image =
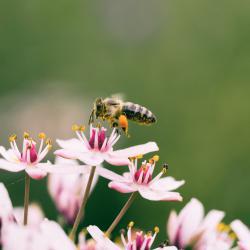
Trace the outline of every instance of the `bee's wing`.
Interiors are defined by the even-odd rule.
[[[116,94],[112,94],[111,97],[112,99],[122,101],[125,99],[125,94],[123,93],[114,93]]]

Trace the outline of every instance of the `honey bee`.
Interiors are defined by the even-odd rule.
[[[112,127],[116,127],[120,128],[124,131],[127,136],[128,132],[128,119],[142,125],[148,125],[152,124],[156,122],[156,116],[148,109],[138,104],[135,104],[131,102],[124,102],[120,97],[113,96],[113,97],[102,99],[104,98],[97,98],[95,102],[94,101],[94,106],[90,116],[89,123],[93,123],[95,118],[97,119],[99,118],[105,121],[106,119]]]

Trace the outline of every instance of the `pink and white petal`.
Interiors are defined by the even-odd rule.
[[[71,250],[76,250],[76,248],[72,241],[70,240],[60,226],[60,225],[55,222],[47,220],[44,220],[40,225],[41,233],[44,237],[50,244],[50,249]]]
[[[39,180],[43,178],[47,175],[47,172],[44,170],[35,166],[27,166],[25,170],[26,172],[32,179]]]
[[[56,156],[55,161],[55,165],[79,165],[78,161],[74,159],[69,159],[58,156]]]
[[[189,245],[191,240],[199,227],[203,218],[204,214],[204,208],[201,202],[194,198],[192,198],[190,202],[182,209],[179,215],[179,224],[181,227],[178,238],[179,239],[179,243],[181,248],[185,248],[185,246]]]
[[[1,169],[12,172],[19,172],[25,169],[26,166],[24,164],[17,162],[19,163],[13,163],[3,159],[0,159],[0,169]]]
[[[115,152],[111,152],[113,153],[105,154],[104,153],[104,158],[109,164],[117,166],[127,166],[130,162],[128,158],[126,157],[116,156]]]
[[[84,163],[91,166],[97,166],[103,163],[104,159],[104,157],[102,153],[89,151],[88,153],[83,153],[79,154],[77,158]]]
[[[56,141],[61,148],[66,149],[70,149],[71,151],[86,152],[88,151],[88,149],[85,144],[78,139],[74,138],[67,140],[61,140],[57,139]]]
[[[69,149],[60,149],[58,150],[57,150],[53,153],[56,155],[63,158],[70,159],[78,159],[79,153],[80,152]]]
[[[134,157],[139,155],[143,155],[148,153],[158,151],[159,149],[156,143],[154,142],[149,142],[147,143],[135,146],[130,147],[125,149],[119,150],[114,151],[113,154],[114,156],[119,157]]]
[[[169,238],[170,244],[174,244],[176,239],[177,234],[179,226],[179,222],[177,214],[175,211],[171,211],[168,219],[167,226],[167,231]]]
[[[121,248],[120,248],[115,244],[106,236],[104,234],[97,226],[88,226],[87,229],[89,233],[92,237],[97,243],[97,249],[102,250],[121,250]]]
[[[214,230],[221,221],[225,215],[226,214],[222,211],[216,210],[211,210],[206,216],[203,221],[200,227],[202,231],[203,230]]]
[[[13,208],[12,203],[9,196],[8,192],[3,183],[0,183],[0,214],[0,218],[1,220],[6,219],[13,215]]]
[[[183,199],[181,195],[177,192],[161,192],[152,190],[147,187],[142,187],[141,185],[138,189],[138,191],[141,195],[143,198],[154,201],[182,201]]]
[[[164,177],[152,183],[152,185],[150,185],[150,188],[155,190],[162,191],[171,191],[176,189],[183,185],[185,182],[184,180],[178,181],[177,181],[172,177]]]
[[[250,248],[250,232],[248,228],[248,227],[239,220],[234,220],[230,225],[234,232],[237,236],[241,244],[248,245]]]
[[[165,246],[167,247],[163,247],[154,249],[155,250],[178,250],[177,247],[173,246]]]
[[[59,165],[56,164],[54,165],[46,163],[40,163],[35,166],[39,168],[42,170],[48,172],[46,173],[57,174],[88,174],[90,171],[90,166],[86,165],[63,165],[59,164]]]
[[[99,165],[96,169],[97,174],[109,180],[113,181],[117,181],[122,182],[126,180],[124,177],[112,171],[100,166]]]
[[[6,150],[3,146],[0,146],[0,154],[8,161],[13,162],[18,160],[12,149],[10,149]]]
[[[138,191],[136,187],[130,184],[123,182],[119,182],[113,181],[108,184],[108,187],[117,191],[121,193],[129,193],[133,192]]]

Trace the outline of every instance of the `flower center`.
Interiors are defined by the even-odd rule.
[[[98,146],[99,151],[101,149],[106,138],[106,130],[102,128],[100,130],[92,129],[91,138],[90,136],[89,144],[92,149],[95,149],[95,140],[97,140]],[[97,138],[95,137],[97,136]],[[97,132],[97,135],[96,134]]]
[[[146,165],[143,165],[135,172],[134,177],[136,181],[141,183],[148,184],[152,179],[152,175],[151,171],[150,166]]]

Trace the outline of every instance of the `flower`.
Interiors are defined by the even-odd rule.
[[[194,250],[217,250],[230,249],[233,243],[233,239],[231,238],[230,231],[226,225],[220,223],[224,216],[224,212],[216,210],[210,211],[204,218],[204,208],[202,204],[197,199],[193,198],[181,211],[178,216],[174,210],[170,214],[167,225],[167,230],[169,238],[170,243],[176,246],[181,249],[185,248],[192,245]]]
[[[158,175],[153,178],[153,173],[155,166],[156,161],[158,160],[158,156],[154,156],[149,162],[144,161],[139,169],[137,169],[137,159],[131,159],[129,166],[129,172],[124,173],[122,177],[121,175],[118,180],[112,180],[108,185],[110,188],[122,193],[129,193],[138,191],[142,197],[146,198],[145,199],[157,201],[157,200],[168,201],[182,201],[181,195],[177,192],[171,192],[174,190],[183,185],[185,181],[177,181],[171,177],[165,177],[161,178],[164,173],[166,173],[167,165],[164,165],[163,169]]]
[[[70,168],[62,166],[54,166],[48,162],[46,163],[40,163],[45,157],[51,148],[52,147],[50,138],[45,141],[46,137],[45,133],[40,133],[39,137],[41,141],[38,151],[36,147],[36,142],[30,137],[28,133],[24,133],[22,152],[20,152],[17,146],[16,142],[17,136],[13,135],[9,137],[9,141],[11,146],[11,148],[7,150],[2,146],[0,148],[0,154],[5,158],[0,160],[0,168],[12,172],[19,172],[24,170],[31,178],[36,179],[40,179],[44,177],[49,173],[63,173],[85,171],[83,166],[75,168],[73,166]],[[46,145],[44,148],[44,143]]]
[[[12,223],[3,228],[3,233],[2,242],[3,250],[47,250],[76,250],[76,248],[72,241],[70,240],[59,225],[55,222],[47,220],[45,220],[36,227],[29,226],[24,226]]]
[[[247,226],[243,224],[240,220],[235,220],[230,224],[232,229],[236,235],[238,239],[237,245],[238,244],[240,250],[250,250],[250,231]]]
[[[106,134],[107,130],[103,127],[94,127],[90,124],[90,134],[89,141],[86,137],[84,133],[85,128],[82,126],[74,125],[73,129],[76,133],[78,139],[74,138],[69,140],[57,140],[57,142],[62,149],[56,150],[55,154],[62,157],[72,159],[78,159],[83,162],[89,165],[93,166],[97,166],[106,161],[113,165],[129,165],[129,157],[132,157],[136,155],[143,154],[159,150],[157,144],[154,142],[150,142],[141,145],[135,146],[125,149],[114,151],[113,147],[119,139],[120,137],[114,128],[109,138]]]
[[[56,206],[60,213],[62,213],[67,223],[72,224],[74,223],[76,217],[81,205],[82,200],[86,187],[89,176],[89,172],[85,174],[73,174],[63,175],[53,174],[49,175],[48,182],[48,189],[50,195],[54,201]],[[73,160],[65,159],[60,157],[56,157],[55,164],[59,166],[62,165],[74,165],[78,165],[77,161]],[[95,175],[91,187],[92,190],[96,184],[98,179],[98,175]]]
[[[134,250],[132,249],[141,250],[148,250],[152,249],[152,246],[156,236],[159,231],[158,227],[155,227],[155,233],[152,235],[151,233],[147,234],[145,234],[141,231],[136,233],[134,240],[131,236],[131,230],[133,223],[130,223],[128,228],[127,235],[127,239],[125,238],[124,231],[121,232],[121,238],[123,246],[121,247],[113,242],[96,226],[88,226],[87,230],[93,238],[97,243],[96,248],[96,250]],[[177,250],[177,248],[175,247],[167,246],[163,246],[161,247],[156,248],[153,250]]]
[[[92,239],[90,239],[86,240],[85,233],[83,232],[82,231],[79,235],[78,240],[78,249],[81,250],[97,250],[96,247],[96,242]]]
[[[41,216],[43,216],[41,212],[37,207],[30,210],[31,213],[35,211],[34,216],[31,216],[30,220],[30,224],[24,226],[20,224],[19,225],[20,217],[20,207],[16,212],[13,208],[9,195],[4,185],[0,183],[0,237],[0,244],[3,250],[46,250],[76,250],[75,246],[57,223],[52,221],[46,220],[42,220]],[[14,214],[17,214],[17,218],[15,218]]]
[[[29,226],[34,226],[34,227],[38,225],[43,221],[45,217],[43,212],[41,208],[37,204],[33,203],[30,203],[28,211],[29,211],[29,215],[27,224],[29,224]],[[17,223],[21,225],[23,222],[23,217],[24,211],[23,207],[14,207],[13,212],[15,218],[17,222]]]

